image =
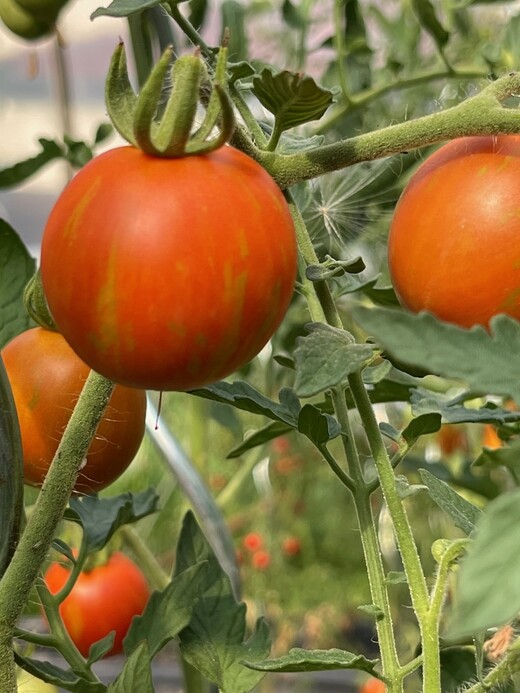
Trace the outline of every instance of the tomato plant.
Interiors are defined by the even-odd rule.
[[[441,147],[420,166],[407,185],[397,205],[389,234],[389,266],[394,287],[403,305],[414,311],[427,310],[443,320],[467,327],[477,324],[486,325],[495,314],[504,313],[520,319],[520,217],[517,212],[516,193],[520,170],[520,136],[507,136],[458,138]]]
[[[292,220],[281,191],[261,166],[234,148],[226,146],[208,154],[167,159],[149,156],[134,147],[120,147],[100,155],[84,167],[63,192],[51,213],[43,235],[41,263],[42,279],[50,310],[61,332],[82,359],[103,376],[127,385],[162,390],[188,390],[222,378],[244,365],[262,349],[282,320],[292,296],[296,269],[296,246]]]
[[[84,656],[88,656],[91,645],[114,631],[115,635],[113,646],[108,654],[112,655],[122,652],[122,643],[134,616],[141,614],[149,598],[149,588],[141,570],[124,553],[118,552],[111,555],[106,563],[80,573],[71,591],[60,605],[60,615],[69,634],[78,649]],[[45,583],[52,594],[58,593],[64,586],[70,573],[70,568],[56,561],[50,565],[44,576]]]
[[[12,389],[21,431],[24,466],[24,479],[26,483],[38,486],[42,484],[63,433],[90,369],[77,356],[59,333],[37,327],[20,334],[5,346],[1,353]],[[76,484],[76,492],[89,493],[101,490],[111,483],[127,468],[139,448],[144,432],[146,404],[146,396],[144,391],[117,385],[92,443]]]

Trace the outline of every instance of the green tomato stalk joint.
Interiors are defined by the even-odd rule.
[[[153,156],[172,158],[208,153],[217,149],[230,140],[235,128],[235,119],[232,104],[225,87],[226,47],[221,48],[218,55],[214,81],[213,79],[205,117],[197,130],[193,131],[198,108],[201,90],[209,81],[204,63],[198,53],[181,57],[173,63],[173,47],[167,48],[155,66],[139,94],[134,93],[129,80],[124,46],[121,42],[114,52],[106,82],[105,94],[108,113],[117,131],[132,145]],[[171,77],[172,88],[165,104],[161,104],[165,85]],[[219,133],[212,134],[216,127]]]

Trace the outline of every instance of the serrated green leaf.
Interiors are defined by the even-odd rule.
[[[157,511],[159,498],[154,489],[149,489],[136,494],[128,492],[114,497],[85,496],[79,497],[75,496],[70,499],[69,507],[65,513],[65,519],[81,523],[83,530],[83,537],[89,551],[98,551],[104,547],[118,528],[124,524],[132,523]]]
[[[286,407],[271,400],[247,383],[239,381],[231,383],[222,381],[200,389],[190,391],[191,394],[218,402],[228,404],[245,411],[265,416],[275,421],[282,422],[293,428],[297,428],[297,421],[293,413]]]
[[[30,256],[25,246],[13,228],[4,220],[0,218],[0,349],[4,346],[13,338],[31,326],[31,321],[25,309],[23,302],[23,295],[26,284],[33,275],[36,268],[35,260]]]
[[[410,401],[414,415],[437,412],[442,416],[443,423],[495,423],[502,424],[519,420],[520,412],[513,412],[494,406],[485,405],[479,408],[469,408],[462,405],[452,403],[453,395],[437,393],[418,387],[411,393]]]
[[[12,393],[3,362],[0,355],[0,577],[3,575],[11,559],[18,542],[22,522],[23,506],[23,456],[21,439],[16,410]]]
[[[125,638],[123,644],[127,654],[133,651],[143,639],[147,641],[150,657],[153,657],[189,623],[193,609],[193,605],[198,598],[203,585],[206,581],[207,562],[203,561],[192,566],[174,576],[164,590],[152,594],[143,613],[135,617]]]
[[[493,626],[502,625],[517,615],[520,610],[520,553],[518,549],[518,527],[520,523],[520,488],[490,502],[476,525],[474,538],[469,547],[466,556],[461,560],[451,618],[449,624],[447,637],[457,639],[473,635]]]
[[[101,7],[95,10],[90,17],[92,20],[100,16],[123,17],[127,17],[131,15],[156,6],[160,4],[164,0],[113,0],[108,7],[105,8]]]
[[[307,650],[300,648],[291,648],[286,656],[259,662],[248,662],[246,666],[267,672],[290,672],[323,671],[343,669],[354,669],[372,673],[379,660],[370,660],[363,656],[335,648],[327,650]]]
[[[438,320],[429,313],[412,314],[406,311],[378,308],[370,309],[359,306],[353,309],[354,318],[364,329],[378,340],[389,354],[398,357],[402,362],[445,377],[463,380],[478,392],[510,396],[520,401],[520,380],[517,376],[516,360],[511,355],[520,352],[520,323],[504,315],[497,315],[490,321],[490,333],[478,325],[468,330]]]
[[[143,640],[147,642],[149,654],[152,659],[166,644],[177,636],[179,632],[189,624],[194,602],[198,599],[203,583],[207,583],[206,572],[208,568],[207,562],[199,562],[174,576],[165,589],[160,592],[154,592],[149,599],[144,612],[133,619],[131,626],[123,642],[124,648],[127,654],[131,653]]]
[[[181,653],[186,660],[209,680],[215,683],[223,693],[246,693],[252,689],[264,674],[250,670],[241,663],[244,659],[255,661],[264,659],[270,650],[270,641],[266,624],[262,619],[257,620],[252,634],[246,640],[246,606],[242,603],[238,603],[234,597],[229,579],[218,563],[208,543],[197,524],[192,513],[186,514],[179,540],[175,571],[177,577],[181,571],[205,561],[208,566],[198,599],[194,604],[190,622],[179,634]]]
[[[456,526],[460,528],[464,533],[468,535],[472,533],[482,514],[481,510],[476,506],[458,494],[446,483],[442,481],[425,469],[420,469],[419,472],[423,483],[428,488],[429,494],[433,501],[452,518]]]
[[[402,436],[409,446],[413,445],[421,436],[437,432],[441,427],[441,418],[440,414],[434,413],[427,413],[419,416],[413,419],[403,431]]]
[[[311,77],[286,71],[274,73],[269,68],[264,68],[261,73],[253,78],[252,92],[266,109],[275,116],[277,129],[283,131],[320,118],[326,111],[333,101],[333,93],[320,87]]]
[[[337,420],[333,417],[327,414],[321,412],[318,408],[313,405],[307,404],[301,410],[298,419],[298,430],[305,435],[318,446],[325,444],[340,435],[341,428]]]
[[[35,156],[13,165],[0,171],[0,188],[8,188],[20,184],[29,178],[51,161],[63,157],[64,153],[63,147],[54,140],[42,138],[38,140],[41,146],[41,151]]]
[[[294,353],[296,368],[295,390],[299,397],[308,397],[320,393],[345,381],[348,375],[356,372],[361,368],[373,357],[375,348],[372,344],[355,344],[352,337],[348,332],[319,323],[314,323],[309,326],[312,331],[308,336],[297,338],[297,347]]]
[[[16,664],[29,673],[34,676],[67,691],[75,693],[105,693],[108,689],[103,683],[90,681],[80,675],[69,668],[63,669],[48,661],[35,659],[23,656],[15,650],[14,655]]]
[[[123,669],[115,681],[109,685],[107,693],[128,693],[132,692],[147,693],[154,693],[155,689],[153,683],[150,659],[146,642],[142,642],[132,653],[126,661]]]

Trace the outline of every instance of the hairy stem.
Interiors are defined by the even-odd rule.
[[[12,647],[11,643],[15,625],[24,608],[41,566],[46,556],[75,484],[81,466],[114,387],[113,383],[91,371],[71,417],[31,514],[12,559],[0,583],[0,690],[4,693],[15,693],[17,684],[13,685],[12,656],[6,650]]]
[[[502,107],[502,102],[520,92],[520,73],[510,73],[485,88],[478,94],[449,109],[350,138],[295,154],[285,155],[259,150],[250,152],[270,173],[282,189],[307,180],[365,161],[369,161],[462,136],[520,133],[520,114],[515,109]]]

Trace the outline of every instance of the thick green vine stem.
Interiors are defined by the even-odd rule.
[[[520,113],[515,109],[503,106],[503,101],[520,93],[520,72],[513,72],[488,85],[478,94],[449,109],[326,145],[301,152],[287,155],[250,148],[247,153],[258,161],[265,167],[281,188],[285,189],[299,182],[312,179],[363,161],[369,161],[462,136],[513,134],[520,134]]]
[[[12,639],[16,622],[23,610],[50,546],[71,494],[84,458],[113,390],[114,384],[92,371],[72,414],[46,478],[12,559],[0,583],[0,692],[5,693],[16,693],[12,644]]]
[[[134,93],[129,80],[124,46],[121,42],[114,52],[105,85],[105,96],[108,113],[115,127],[125,140],[153,156],[171,158],[208,153],[217,149],[230,140],[235,128],[234,110],[226,88],[225,72],[227,49],[222,47],[219,53],[207,111],[204,119],[197,131],[193,132],[200,96],[201,84],[207,82],[205,65],[198,52],[174,60],[173,48],[167,48],[153,69],[138,95]],[[217,135],[212,134],[217,125]],[[170,93],[165,100],[164,93]]]

